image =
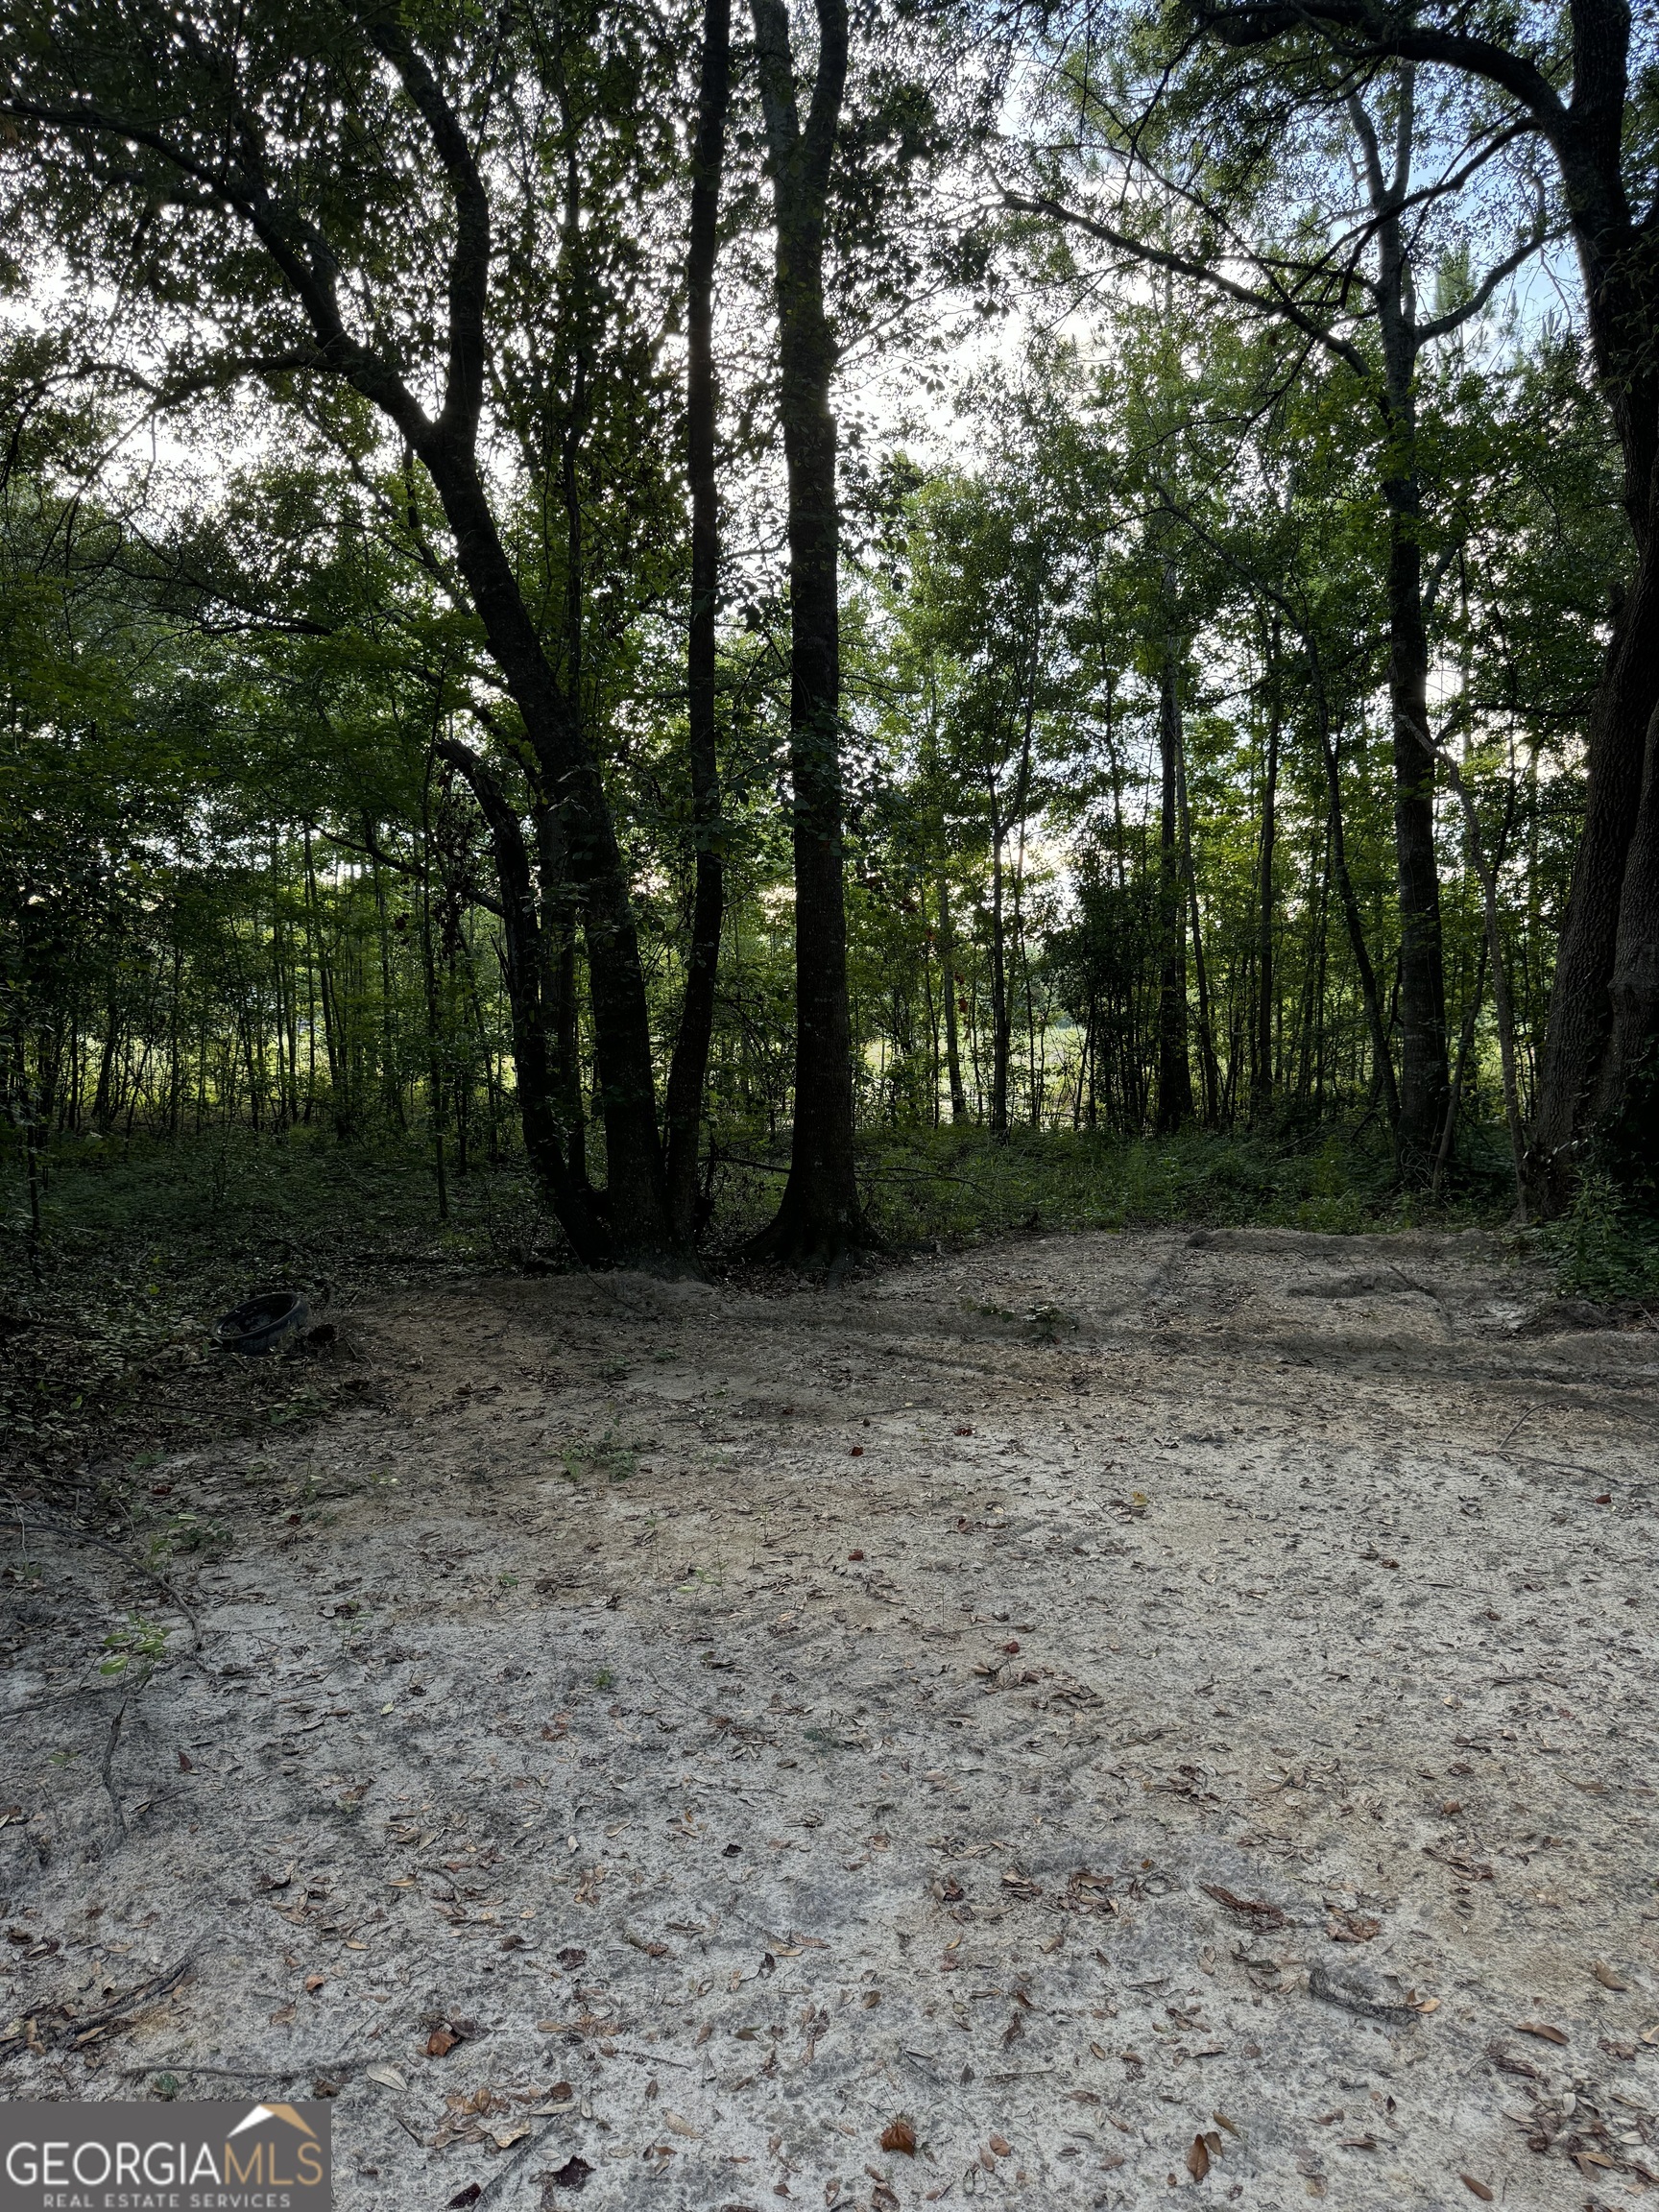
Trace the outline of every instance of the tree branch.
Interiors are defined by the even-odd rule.
[[[1383,11],[1367,0],[1266,0],[1261,5],[1214,5],[1211,0],[1188,0],[1198,28],[1235,49],[1261,47],[1314,25],[1352,36],[1367,58],[1407,60],[1449,66],[1482,78],[1508,92],[1535,117],[1540,127],[1553,139],[1568,121],[1569,110],[1553,85],[1534,63],[1492,40],[1423,25],[1404,11]]]
[[[449,332],[448,360],[444,403],[436,427],[470,447],[483,406],[487,351],[485,333],[491,245],[491,217],[487,191],[466,133],[428,64],[397,19],[380,18],[368,27],[372,42],[396,70],[407,95],[426,126],[456,204],[456,235],[448,272]]]
[[[1372,369],[1359,349],[1307,313],[1286,293],[1261,293],[1189,256],[1153,246],[1079,210],[1047,197],[1035,199],[1004,189],[1002,204],[1015,211],[1037,215],[1084,231],[1132,257],[1210,286],[1253,311],[1288,322],[1368,381]]]
[[[1548,235],[1548,228],[1541,221],[1530,236],[1519,242],[1511,252],[1491,268],[1466,302],[1420,326],[1417,333],[1419,344],[1427,344],[1455,331],[1483,308],[1501,283],[1539,250]]]

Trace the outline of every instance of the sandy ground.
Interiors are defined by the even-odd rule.
[[[1616,2206],[1659,2176],[1659,1903],[1653,1856],[1652,1512],[1659,1334],[1562,1328],[1540,1285],[1485,1237],[1336,1239],[1261,1231],[1049,1238],[900,1267],[833,1291],[577,1278],[406,1285],[341,1318],[356,1407],[291,1439],[229,1446],[146,1471],[151,1490],[222,1523],[231,1542],[168,1569],[201,1631],[113,1558],[26,1528],[9,1573],[0,1888],[6,1902],[4,2083],[16,2096],[332,2096],[341,2207],[744,2207],[1019,2200],[1036,2206],[1146,2206],[1193,2187],[1243,2206]],[[135,1611],[172,1628],[153,1678],[99,1676],[104,1637]]]

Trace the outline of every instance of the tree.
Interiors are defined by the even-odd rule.
[[[688,746],[695,881],[684,1008],[665,1094],[667,1207],[674,1234],[687,1247],[695,1235],[700,1128],[713,1020],[725,892],[719,830],[720,797],[716,686],[720,576],[720,524],[716,445],[718,415],[712,322],[721,180],[731,85],[731,0],[705,0],[686,272],[687,335],[686,404],[691,548],[690,603],[686,647]]]
[[[1364,86],[1330,70],[1311,131],[1321,134],[1331,108],[1345,114],[1366,205],[1362,218],[1310,198],[1341,189],[1341,170],[1328,160],[1311,175],[1284,131],[1284,100],[1190,60],[1177,32],[1174,60],[1163,46],[1099,84],[1088,60],[1062,71],[1062,100],[1099,143],[1038,156],[1038,174],[1057,172],[1048,190],[1007,192],[1010,207],[1058,224],[1171,279],[1178,276],[1254,315],[1272,319],[1352,373],[1376,412],[1381,432],[1373,463],[1386,514],[1387,671],[1393,734],[1401,1038],[1397,1143],[1404,1173],[1426,1182],[1448,1113],[1448,1061],[1439,880],[1434,833],[1435,757],[1428,723],[1429,645],[1424,614],[1426,469],[1419,420],[1420,363],[1431,349],[1460,331],[1544,240],[1543,223],[1529,218],[1480,276],[1455,284],[1437,314],[1421,316],[1417,298],[1454,241],[1433,219],[1449,215],[1471,164],[1416,184],[1419,122],[1414,70]],[[1142,198],[1103,215],[1065,195],[1068,174],[1099,194],[1092,168],[1103,157]]]
[[[501,16],[483,29],[444,10],[345,14],[282,4],[225,12],[209,0],[161,17],[126,0],[99,0],[71,18],[28,3],[6,12],[7,71],[0,105],[18,135],[9,158],[12,218],[39,222],[87,276],[136,284],[161,313],[186,318],[192,342],[164,365],[162,396],[181,397],[254,376],[279,395],[319,380],[355,393],[420,463],[437,496],[456,573],[522,731],[525,765],[544,804],[586,943],[609,1175],[602,1213],[561,1144],[550,1070],[533,867],[519,820],[498,775],[473,748],[445,738],[445,757],[468,780],[492,832],[501,882],[526,1133],[549,1197],[585,1258],[660,1259],[674,1248],[658,1128],[651,1035],[630,887],[596,751],[567,670],[562,682],[514,563],[479,449],[493,376],[499,373],[516,302],[496,285],[491,169],[496,156],[511,161],[519,127],[539,154],[546,140],[537,18]]]
[[[795,887],[796,991],[796,1081],[790,1172],[776,1218],[754,1245],[757,1256],[833,1266],[864,1237],[855,1172],[851,1022],[848,1003],[841,759],[839,518],[836,474],[837,428],[830,393],[838,350],[826,309],[824,259],[831,174],[847,76],[849,29],[845,0],[815,0],[819,53],[804,122],[786,0],[752,0],[760,92],[765,119],[775,223],[775,285],[781,370],[779,403],[788,484],[790,648],[789,751]]]
[[[1652,1162],[1659,1057],[1659,199],[1653,198],[1654,117],[1626,0],[1572,0],[1523,14],[1483,0],[1389,12],[1363,0],[1314,0],[1238,5],[1233,0],[1181,0],[1181,14],[1202,36],[1236,53],[1263,53],[1305,98],[1321,97],[1333,68],[1358,85],[1386,63],[1415,64],[1473,92],[1483,155],[1523,134],[1550,148],[1578,260],[1596,372],[1623,459],[1623,504],[1635,551],[1634,576],[1614,596],[1613,621],[1588,741],[1586,812],[1551,994],[1542,1087],[1532,1137],[1530,1178],[1545,1208],[1562,1206],[1589,1144]]]

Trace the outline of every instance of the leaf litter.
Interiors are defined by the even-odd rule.
[[[633,2205],[750,2204],[775,2192],[860,2208],[965,2200],[998,2181],[1048,2205],[1138,2206],[1183,2183],[1342,2197],[1344,2163],[1386,2174],[1389,2204],[1443,2206],[1447,2177],[1527,2209],[1652,2171],[1653,1998],[1634,1923],[1653,1677],[1641,1595],[1650,1541],[1638,1447],[1655,1379],[1648,1336],[1516,1334],[1532,1288],[1504,1250],[1479,1236],[1339,1240],[1247,1231],[1039,1239],[892,1269],[832,1290],[551,1277],[389,1293],[342,1315],[358,1371],[304,1435],[231,1420],[163,1470],[169,1503],[229,1536],[168,1567],[203,1640],[116,1561],[32,1532],[12,1660],[64,1701],[19,1714],[0,1743],[10,2094],[334,2095],[339,2204]],[[1336,1258],[1393,1257],[1406,1242],[1444,1319],[1298,1296]],[[138,1618],[165,1653],[125,1718],[104,1786],[100,1656]],[[1068,1326],[989,1346],[964,1313],[1063,1312]],[[1621,1512],[1591,1516],[1557,1461],[1598,1464]],[[627,1436],[625,1480],[590,1438]]]

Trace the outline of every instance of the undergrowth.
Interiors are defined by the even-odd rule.
[[[1659,1223],[1634,1210],[1606,1172],[1591,1171],[1581,1178],[1568,1214],[1540,1233],[1541,1247],[1553,1267],[1561,1296],[1604,1305],[1659,1303]]]
[[[1218,1226],[1257,1223],[1338,1234],[1500,1219],[1504,1206],[1502,1180],[1481,1164],[1451,1205],[1431,1210],[1425,1199],[1399,1190],[1385,1140],[1328,1128],[1311,1137],[1189,1130],[1166,1139],[1128,1139],[1088,1132],[1015,1129],[1004,1143],[993,1144],[982,1129],[945,1127],[935,1131],[865,1131],[859,1142],[860,1186],[870,1225],[883,1242],[897,1249],[932,1243],[959,1244],[1024,1231],[1107,1230],[1182,1222]],[[722,1244],[761,1226],[781,1190],[788,1154],[733,1142],[723,1154],[716,1181],[716,1220]]]
[[[61,1146],[51,1159],[38,1249],[29,1239],[20,1180],[12,1180],[0,1240],[0,1457],[53,1472],[67,1490],[110,1496],[110,1461],[137,1476],[166,1452],[309,1424],[327,1412],[352,1381],[343,1362],[229,1359],[207,1351],[214,1320],[253,1292],[299,1289],[321,1319],[338,1291],[425,1275],[438,1268],[516,1265],[554,1238],[536,1214],[525,1180],[505,1173],[461,1179],[447,1225],[436,1220],[431,1174],[420,1158],[370,1156],[301,1131],[276,1142],[237,1131],[174,1146],[151,1141]]]
[[[81,1478],[91,1455],[141,1469],[161,1451],[317,1420],[348,1385],[326,1361],[229,1361],[206,1351],[214,1319],[252,1294],[281,1287],[303,1291],[320,1318],[339,1291],[369,1291],[446,1273],[562,1266],[565,1251],[519,1164],[451,1177],[449,1219],[439,1220],[429,1158],[415,1148],[359,1149],[305,1130],[276,1139],[235,1130],[175,1145],[155,1141],[60,1145],[52,1156],[37,1247],[30,1242],[20,1173],[0,1190],[0,1447],[36,1465],[49,1460]],[[1397,1189],[1382,1133],[1183,1134],[1161,1142],[1022,1128],[995,1145],[980,1128],[867,1130],[859,1141],[860,1182],[871,1226],[888,1251],[963,1245],[1013,1234],[1168,1223],[1269,1224],[1338,1234],[1503,1217],[1500,1166],[1471,1174],[1455,1206],[1434,1212]],[[707,1257],[715,1268],[769,1216],[782,1186],[788,1148],[757,1133],[729,1132],[715,1145]],[[1652,1249],[1633,1246],[1625,1223],[1587,1200],[1566,1234],[1560,1263],[1578,1296],[1644,1296]]]

